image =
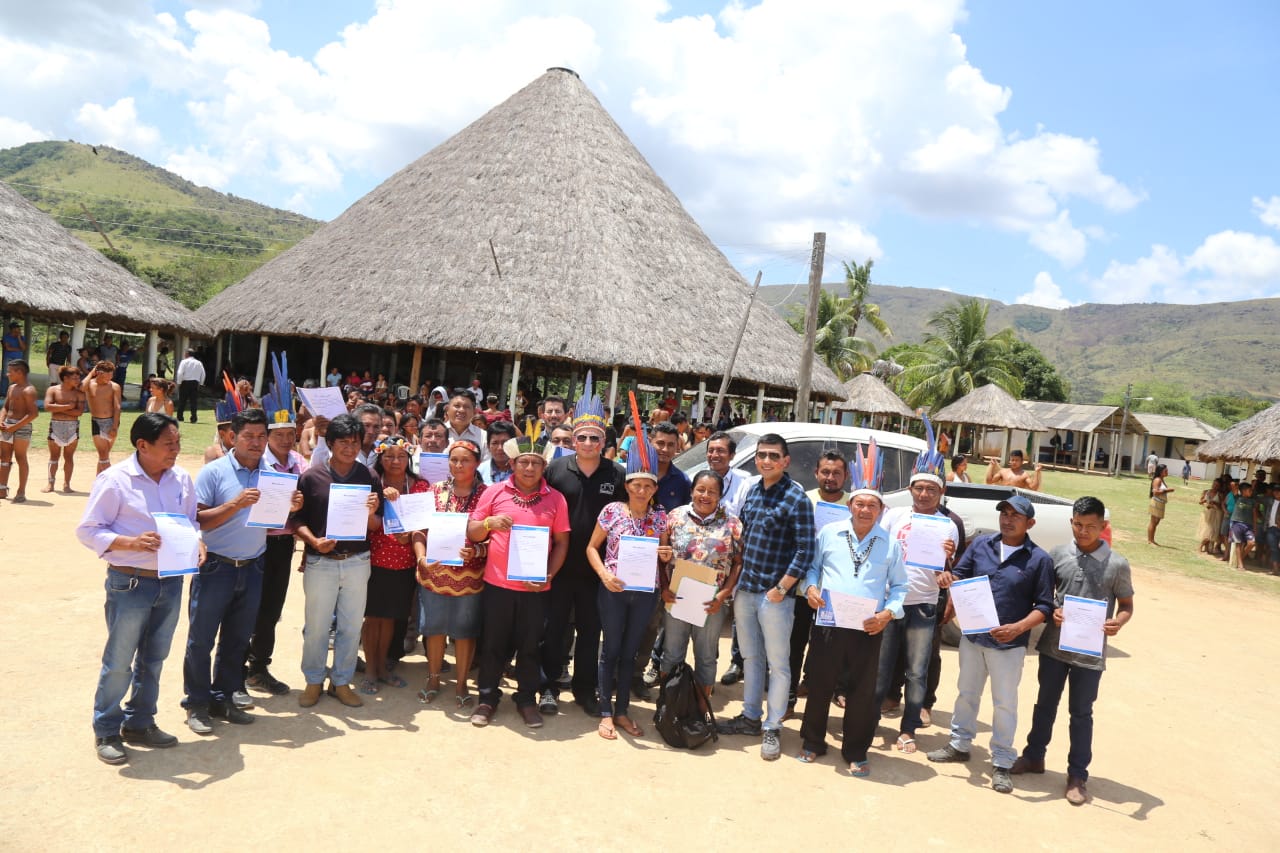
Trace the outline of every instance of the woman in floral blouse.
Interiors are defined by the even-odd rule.
[[[664,674],[685,659],[689,639],[693,640],[696,677],[709,697],[715,679],[719,639],[726,615],[723,604],[731,598],[742,567],[743,546],[741,521],[720,506],[723,484],[721,476],[710,469],[695,474],[692,485],[692,503],[674,509],[668,516],[668,531],[675,560],[683,559],[714,569],[717,577],[717,592],[705,606],[707,617],[705,625],[699,628],[665,613],[665,637],[660,669]],[[675,603],[675,593],[668,588],[663,593],[664,602]]]

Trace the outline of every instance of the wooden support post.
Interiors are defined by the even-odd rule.
[[[325,387],[327,380],[329,355],[330,353],[330,342],[327,338],[322,340],[322,347],[320,369],[320,380],[319,387]]]
[[[696,416],[690,419],[694,422],[702,422],[705,412],[706,380],[702,377],[699,378],[698,392],[696,400]]]
[[[147,332],[144,354],[144,362],[141,381],[145,383],[148,375],[156,373],[156,369],[159,340],[159,334],[158,330],[152,329]]]
[[[76,319],[73,325],[70,344],[73,350],[73,357],[78,360],[79,354],[79,350],[84,347],[85,336],[87,329],[87,319]]]
[[[618,365],[613,365],[611,372],[611,376],[608,397],[608,405],[611,416],[616,414],[616,406],[619,376],[619,370]]]
[[[763,422],[765,387],[762,383],[758,387],[756,407],[756,415],[755,422],[759,423]]]
[[[269,336],[264,334],[260,336],[260,342],[253,389],[254,396],[260,399],[262,395],[263,382],[268,354]]]
[[[212,376],[207,376],[207,380],[212,383],[215,388],[222,388],[221,373],[224,362],[224,354],[223,335],[219,334],[216,339],[215,358],[216,359],[212,373]]]
[[[793,420],[797,422],[807,422],[810,416],[809,407],[811,393],[812,373],[817,327],[817,317],[819,305],[824,262],[826,233],[816,232],[813,238],[811,257],[808,300],[805,316],[805,333],[800,359],[797,396]]]
[[[718,421],[724,402],[739,348],[747,327],[754,299],[758,291],[762,277],[762,271],[758,271],[739,329],[738,336],[725,369],[717,396],[712,418],[713,425]]]
[[[515,406],[519,385],[522,356],[518,351],[514,356],[510,385],[509,397],[513,419],[516,419]],[[523,424],[517,423],[516,425],[518,429],[523,429]],[[531,413],[525,412],[526,417]]]
[[[510,407],[507,397],[510,382],[511,366],[510,362],[504,358],[500,382],[497,388],[491,392],[498,395],[499,399],[498,405],[500,410]]]
[[[410,396],[416,395],[420,382],[423,350],[423,346],[415,346],[413,356],[409,386],[410,386]]]

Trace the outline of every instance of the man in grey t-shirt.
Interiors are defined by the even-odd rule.
[[[1070,711],[1068,773],[1065,798],[1075,806],[1087,802],[1088,766],[1092,757],[1093,706],[1105,666],[1105,638],[1115,635],[1133,616],[1133,591],[1129,562],[1101,539],[1106,509],[1096,497],[1082,497],[1073,504],[1072,526],[1073,542],[1054,548],[1050,553],[1055,565],[1055,608],[1052,620],[1047,623],[1037,647],[1039,655],[1039,690],[1026,747],[1011,769],[1012,774],[1045,772],[1044,760],[1064,687],[1068,687]],[[1107,602],[1102,657],[1060,649],[1065,595]]]

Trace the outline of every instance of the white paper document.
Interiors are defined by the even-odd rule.
[[[445,480],[450,476],[448,453],[421,452],[419,456],[419,476],[432,485]]]
[[[822,501],[818,501],[815,506],[815,531],[819,532],[828,524],[836,522],[848,522],[851,517],[850,511],[847,506],[837,503]]]
[[[507,579],[511,581],[523,581],[541,583],[547,581],[550,535],[549,527],[522,525],[515,525],[511,528],[508,554]]]
[[[951,524],[950,518],[936,515],[913,514],[905,544],[905,561],[906,565],[942,573],[946,564],[946,553],[942,545],[949,539]]]
[[[702,582],[689,577],[683,577],[674,591],[677,599],[669,611],[673,617],[699,628],[705,627],[707,615],[705,607],[715,596],[718,591],[715,585]]]
[[[200,542],[198,533],[187,516],[180,513],[152,513],[160,539],[160,545],[156,555],[157,572],[160,577],[165,577],[196,573],[198,569]]]
[[[367,537],[368,517],[367,499],[370,494],[370,486],[366,484],[339,484],[335,483],[330,485],[326,522],[325,538],[343,541],[363,540]]]
[[[824,589],[821,593],[824,605],[815,613],[815,623],[827,627],[837,627],[865,631],[864,622],[875,615],[878,601],[874,599],[840,592],[834,590]]]
[[[420,493],[403,494],[395,501],[384,503],[383,532],[389,535],[427,529],[435,512],[435,498],[431,492],[418,492]]]
[[[656,587],[658,538],[629,535],[620,536],[616,567],[616,576],[625,583],[626,590],[652,592]]]
[[[335,387],[327,387],[310,389],[298,387],[296,389],[303,403],[313,415],[319,415],[331,420],[348,412],[341,390]]]
[[[246,527],[277,529],[284,527],[288,519],[294,494],[297,490],[298,475],[277,472],[263,469],[258,472],[258,489],[260,493],[259,500],[250,509]]]
[[[1103,655],[1105,640],[1103,627],[1106,620],[1107,602],[1103,601],[1067,595],[1063,604],[1063,623],[1061,627],[1059,645],[1059,650],[1099,657]]]
[[[1000,624],[988,576],[983,576],[955,581],[950,588],[950,594],[960,628],[964,634],[976,634],[988,632]]]
[[[459,552],[467,543],[466,531],[469,517],[466,513],[435,512],[431,515],[427,541],[426,556],[428,561],[457,566],[464,565]]]

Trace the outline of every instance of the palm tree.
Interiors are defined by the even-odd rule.
[[[907,387],[906,401],[913,406],[929,405],[935,410],[950,403],[982,385],[995,384],[1016,397],[1021,393],[1021,383],[1012,359],[1015,337],[1012,329],[1006,328],[991,336],[987,335],[988,304],[976,299],[965,299],[946,307],[930,318],[924,342],[911,354],[903,378]]]
[[[849,329],[854,325],[851,301],[825,290],[820,290],[817,320],[817,333],[814,350],[842,381],[870,368],[875,356],[875,349],[871,343],[853,335]],[[788,322],[799,332],[804,333],[804,311],[802,305],[793,305]]]
[[[870,258],[863,264],[843,262],[851,307],[852,322],[849,331],[849,336],[856,336],[859,324],[865,319],[878,332],[885,338],[892,338],[891,329],[880,316],[880,308],[878,304],[866,302],[871,285],[870,274],[874,261]]]

